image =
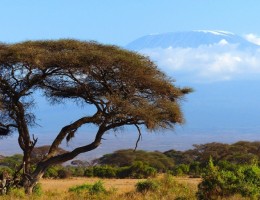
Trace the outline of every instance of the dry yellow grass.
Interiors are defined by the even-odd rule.
[[[17,191],[9,195],[3,197],[3,200],[23,200],[25,199],[32,200],[85,200],[89,199],[102,200],[112,200],[116,199],[125,200],[144,200],[142,199],[151,200],[157,199],[164,200],[171,200],[176,198],[185,199],[196,200],[196,195],[197,187],[201,180],[200,178],[176,177],[172,178],[168,176],[159,175],[155,180],[160,180],[163,187],[157,191],[153,192],[144,193],[135,192],[135,184],[142,179],[110,179],[88,178],[75,178],[77,177],[66,179],[43,179],[40,181],[44,194],[40,196],[31,196],[29,197],[19,191]],[[117,191],[107,194],[103,194],[96,196],[90,196],[87,194],[80,194],[76,193],[68,192],[69,188],[77,185],[88,184],[92,184],[100,180],[102,181],[106,189],[115,188]],[[247,200],[247,198],[243,198],[237,195],[230,198],[227,198],[227,200]],[[170,181],[173,180],[174,182]]]
[[[174,177],[175,180],[180,183],[185,184],[183,185],[187,184],[189,185],[197,188],[198,184],[203,180],[201,178],[197,178],[181,177]]]
[[[68,191],[69,188],[77,185],[81,185],[85,183],[90,184],[92,184],[101,179],[107,189],[111,188],[115,188],[117,189],[117,193],[123,193],[131,191],[135,189],[135,184],[139,181],[141,181],[141,179],[108,179],[92,178],[72,177],[74,178],[64,179],[42,179],[40,182],[44,191],[50,191],[63,192]]]
[[[68,191],[69,188],[74,186],[83,184],[85,183],[92,184],[101,179],[103,183],[106,188],[116,188],[118,193],[123,193],[131,191],[135,189],[135,184],[143,179],[107,179],[93,178],[73,177],[74,178],[64,179],[42,179],[40,182],[44,191],[52,191],[50,190],[62,192]],[[183,184],[187,184],[193,187],[193,188],[197,188],[197,185],[200,183],[201,179],[199,178],[178,177],[174,177],[176,181]]]

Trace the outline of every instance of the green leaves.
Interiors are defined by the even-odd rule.
[[[209,162],[208,169],[203,176],[203,181],[199,184],[198,189],[198,194],[197,192],[198,199],[216,199],[219,197],[227,197],[232,196],[236,194],[239,194],[244,197],[249,197],[252,199],[260,199],[260,167],[251,165],[244,166],[240,166],[234,165],[233,168],[227,167],[229,168],[219,168],[213,166],[213,171],[211,162]]]

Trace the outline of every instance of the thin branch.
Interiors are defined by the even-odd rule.
[[[134,151],[136,151],[138,144],[140,140],[141,138],[142,140],[142,134],[140,129],[138,125],[134,124],[138,131],[138,135],[139,133],[138,138],[139,139],[137,139]]]
[[[23,169],[24,165],[23,163],[19,165],[17,169],[17,167],[15,167],[15,171],[13,176],[13,180],[15,180],[18,176],[19,172]]]
[[[31,149],[33,149],[35,146],[38,140],[38,138],[35,138],[33,133],[32,137],[33,135],[33,140],[31,145]]]

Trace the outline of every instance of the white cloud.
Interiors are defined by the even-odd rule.
[[[223,46],[228,44],[228,42],[224,39],[222,39],[219,43],[219,45],[223,45]]]
[[[220,43],[209,46],[201,46],[197,48],[170,48],[164,49],[160,48],[152,49],[145,49],[140,52],[147,55],[158,64],[159,67],[169,75],[179,80],[192,81],[198,81],[202,82],[209,81],[217,81],[230,80],[243,79],[241,80],[260,79],[260,50],[243,50],[239,49],[235,46],[224,42],[220,42]]]
[[[249,34],[245,35],[245,39],[249,40],[248,41],[258,45],[260,45],[260,37],[256,35],[251,33],[252,34]]]

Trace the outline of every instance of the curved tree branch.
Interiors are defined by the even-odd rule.
[[[61,130],[53,142],[50,148],[48,153],[44,159],[45,160],[49,158],[54,156],[57,150],[57,149],[66,136],[70,138],[74,136],[68,134],[74,134],[77,130],[80,127],[84,124],[91,123],[95,124],[99,124],[100,122],[99,116],[100,114],[98,111],[97,113],[90,117],[84,117],[77,120],[71,124],[64,127]]]

